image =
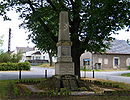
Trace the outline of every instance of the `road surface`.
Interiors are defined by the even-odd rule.
[[[121,82],[130,83],[130,77],[127,77],[119,76],[123,73],[130,73],[130,69],[129,71],[116,71],[100,72],[94,72],[95,79],[96,78],[100,79],[111,80]],[[55,75],[55,69],[53,68],[45,68],[32,66],[30,71],[22,71],[22,78],[44,78],[45,76],[45,70],[47,70],[47,74],[49,74],[46,76],[51,77],[53,75]],[[19,71],[0,71],[0,80],[16,79],[19,79]],[[81,77],[93,77],[93,72],[89,71],[85,72],[81,71]]]

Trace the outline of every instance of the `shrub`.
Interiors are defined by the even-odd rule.
[[[0,56],[0,62],[3,63],[9,63],[7,62],[17,63],[21,60],[22,56],[21,53],[14,54],[8,53],[1,53]]]
[[[130,70],[130,66],[128,66],[129,71]]]
[[[20,70],[21,67],[21,70],[30,70],[30,63],[28,62],[24,62],[22,63],[0,63],[0,71],[4,71],[15,70]]]
[[[11,57],[9,53],[1,53],[0,56],[0,61],[1,63],[5,63],[10,62],[11,58]]]
[[[18,64],[18,69],[25,70],[30,70],[30,66],[31,66],[29,62],[23,62],[25,63],[21,62],[19,63]]]

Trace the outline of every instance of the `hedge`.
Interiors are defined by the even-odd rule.
[[[21,62],[19,63],[0,63],[0,71],[16,71],[21,69],[22,70],[30,70],[30,63],[28,62]]]
[[[130,66],[128,66],[129,71],[130,70]]]

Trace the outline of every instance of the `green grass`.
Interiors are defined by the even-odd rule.
[[[82,80],[89,80],[96,81],[94,80],[99,81],[103,83],[105,83],[103,82],[110,84],[110,83],[114,85],[119,85],[119,89],[120,88],[127,90],[130,90],[130,84],[122,82],[118,82],[109,80],[98,79],[94,78],[82,78]]]
[[[0,100],[130,100],[130,96],[115,96],[117,95],[111,96],[65,96],[51,97],[34,98],[27,97],[25,98],[26,97],[21,97],[17,99],[9,99],[7,98],[8,94],[8,86],[10,82],[14,83],[19,80],[1,80],[0,83]],[[116,82],[105,80],[104,81],[105,81],[109,83],[110,81],[110,83],[113,82],[115,84],[119,84],[119,86],[125,89],[130,89],[130,84],[128,84]],[[43,78],[41,79],[23,79],[26,80],[43,80]],[[103,80],[99,80],[99,81],[103,81]]]
[[[0,81],[0,98],[4,98],[7,94],[7,82],[3,81]]]
[[[19,80],[0,80],[0,100],[9,100],[8,97],[8,92],[9,88],[8,88],[10,83],[14,83]],[[35,78],[37,79],[22,79],[25,80],[42,80],[44,79],[38,78],[39,79]]]
[[[12,99],[15,100],[130,100],[130,96],[70,96],[66,97],[68,96],[63,97],[61,96],[62,97],[59,96],[57,97],[51,97],[37,98],[24,98]]]
[[[17,80],[1,80],[0,83],[0,100],[1,100],[2,97],[2,100],[7,98],[8,92],[8,84],[11,82],[15,82]]]
[[[126,74],[121,74],[121,76],[123,76],[130,77],[130,73],[124,73]]]
[[[93,71],[92,69],[81,69],[81,71]],[[102,71],[104,70],[96,69],[94,71]]]

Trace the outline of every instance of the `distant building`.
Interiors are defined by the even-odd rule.
[[[89,52],[86,52],[81,55],[80,60],[80,65],[82,68],[85,67],[88,69],[92,69],[92,67],[96,69],[127,69],[127,66],[130,66],[130,45],[124,40],[115,40],[111,42],[110,49],[106,50],[106,52],[98,54],[99,53],[93,54]]]
[[[43,52],[37,49],[38,48],[24,47],[16,47],[16,51],[14,52],[18,53],[18,52],[22,53],[22,57],[21,62],[29,61],[32,65],[35,65],[48,62],[50,61],[48,53]],[[55,61],[56,63],[56,58],[55,57],[52,58],[54,63]]]
[[[28,47],[16,47],[16,52],[20,52],[23,53],[31,51],[34,51],[36,49],[31,47],[30,47],[26,46]]]

